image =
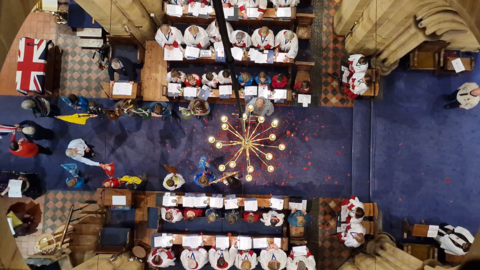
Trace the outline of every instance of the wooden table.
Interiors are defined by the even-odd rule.
[[[110,87],[110,83],[108,82],[103,82],[103,88],[110,98],[110,99],[114,100],[125,99],[133,99],[137,98],[139,92],[138,89],[139,88],[138,83],[135,82],[132,87],[132,94],[130,95],[114,95],[113,92],[113,88]]]
[[[143,100],[148,101],[170,101],[162,95],[162,89],[165,85],[166,88],[168,84],[166,77],[168,72],[167,65],[167,61],[164,60],[164,53],[163,49],[155,40],[151,40],[146,42],[146,47],[145,62],[144,67],[141,74],[142,86],[142,92]]]
[[[122,189],[104,188],[102,192],[100,194],[100,200],[99,204],[102,204],[106,206],[113,206],[112,199],[113,196],[125,196],[126,198],[126,206],[131,206],[132,204],[132,193],[130,190],[126,189]]]
[[[413,227],[412,236],[421,237],[427,237],[429,229],[429,225],[415,224]]]

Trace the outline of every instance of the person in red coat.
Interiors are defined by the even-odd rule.
[[[15,132],[13,132],[10,142],[10,152],[14,155],[22,157],[27,158],[33,157],[39,153],[43,154],[47,154],[50,155],[51,151],[47,148],[45,148],[27,140],[23,138],[18,141],[16,141],[15,136]]]
[[[195,217],[199,217],[203,215],[203,209],[185,208],[183,214],[185,219],[189,221],[193,221]]]
[[[271,84],[273,89],[285,89],[287,82],[287,77],[281,74],[277,74],[279,75],[275,75],[272,79],[272,83]]]
[[[198,88],[202,86],[202,81],[200,76],[196,74],[188,74],[186,77],[185,82],[184,82],[187,87],[198,87]]]
[[[249,223],[253,223],[258,221],[259,215],[258,213],[252,212],[244,212],[243,215],[244,220]]]
[[[298,93],[301,94],[306,94],[310,93],[313,89],[313,85],[312,84],[310,81],[304,80],[306,81],[300,81],[295,84],[293,90]]]

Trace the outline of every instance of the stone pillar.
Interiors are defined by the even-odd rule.
[[[133,23],[138,30],[145,39],[153,39],[155,35],[157,28],[155,24],[147,11],[140,1],[141,0],[113,0],[113,1],[126,17],[127,17],[129,21]]]
[[[367,6],[372,0],[344,0],[340,6],[337,12],[334,17],[334,31],[336,35],[341,36],[345,36],[354,25],[355,21],[357,21],[361,16],[363,12]]]
[[[161,26],[163,20],[164,15],[163,11],[162,6],[164,2],[163,1],[155,0],[140,0],[142,4],[150,15],[153,15],[152,18],[156,24],[157,28]]]

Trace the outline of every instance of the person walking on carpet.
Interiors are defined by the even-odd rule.
[[[83,163],[90,166],[98,166],[102,167],[105,165],[91,160],[89,158],[95,157],[97,154],[92,150],[93,146],[88,146],[84,140],[79,138],[79,139],[72,140],[68,145],[65,153],[69,157],[70,157],[75,160]]]
[[[480,98],[480,89],[477,83],[465,83],[459,88],[450,95],[444,95],[445,99],[451,103],[444,106],[444,109],[451,109],[460,108],[468,110],[473,108],[479,104]]]
[[[54,137],[54,133],[52,130],[45,128],[38,124],[33,121],[28,120],[24,120],[26,121],[23,121],[18,124],[14,125],[17,129],[17,131],[22,132],[26,138],[30,141],[41,140],[52,140]]]
[[[51,155],[52,153],[50,149],[36,144],[27,140],[27,139],[23,138],[18,141],[16,141],[15,134],[15,132],[13,132],[10,142],[10,149],[9,149],[12,154],[20,157],[24,157],[26,158],[33,157],[39,153],[42,154]]]

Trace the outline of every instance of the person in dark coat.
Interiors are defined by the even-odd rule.
[[[54,132],[51,130],[43,127],[33,121],[27,120],[26,120],[14,126],[17,128],[17,131],[22,132],[27,140],[31,141],[40,140],[52,140],[54,137]]]
[[[130,60],[124,57],[118,57],[112,59],[109,65],[108,70],[109,75],[110,79],[110,87],[113,87],[115,81],[114,80],[114,74],[115,72],[128,77],[129,84],[133,84],[136,80],[137,82],[137,74],[136,69],[141,69],[143,68],[143,64],[134,63]]]
[[[7,194],[9,189],[8,184],[10,179],[22,180],[23,181],[21,189],[22,191],[22,195],[28,197],[32,198],[34,200],[44,194],[45,191],[41,184],[41,182],[37,174],[33,173],[28,173],[26,174],[14,172],[2,171],[0,174],[0,196],[2,197]]]

